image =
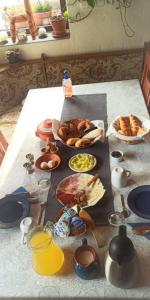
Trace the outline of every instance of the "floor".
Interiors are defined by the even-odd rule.
[[[18,105],[5,114],[4,113],[1,117],[0,115],[0,129],[5,137],[8,143],[10,143],[12,135],[14,131],[17,121],[19,117],[22,106],[23,105]]]

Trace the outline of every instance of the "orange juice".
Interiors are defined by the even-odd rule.
[[[32,235],[29,243],[32,250],[32,261],[33,269],[38,273],[42,275],[52,275],[58,272],[61,268],[63,264],[64,260],[64,255],[61,249],[57,246],[53,240],[52,234],[48,232],[40,230]]]

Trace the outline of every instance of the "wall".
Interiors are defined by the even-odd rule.
[[[134,0],[131,8],[127,12],[127,18],[130,26],[134,29],[135,33],[134,37],[127,37],[124,31],[119,12],[113,6],[109,5],[101,5],[102,0],[98,0],[100,5],[96,7],[92,13],[88,18],[83,21],[76,23],[70,24],[70,39],[61,40],[45,42],[36,44],[30,44],[22,45],[18,47],[22,51],[24,59],[34,59],[40,57],[41,53],[45,53],[49,56],[56,56],[68,54],[72,54],[85,53],[115,50],[143,47],[145,41],[150,41],[150,0]],[[4,62],[4,51],[8,48],[0,48],[0,62]]]

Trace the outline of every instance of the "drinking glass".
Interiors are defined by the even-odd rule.
[[[51,181],[50,179],[51,175],[49,173],[49,177],[42,178],[38,181],[39,189],[39,202],[46,202],[47,200],[49,190],[51,186]]]
[[[113,235],[114,235],[118,234],[119,228],[119,226],[124,225],[125,225],[125,219],[122,213],[118,211],[115,211],[109,215],[108,218],[109,223],[112,227],[113,229]]]
[[[114,227],[119,227],[120,225],[124,225],[125,223],[125,219],[122,213],[118,211],[114,211],[116,212],[111,213],[108,217],[109,224],[113,226]]]

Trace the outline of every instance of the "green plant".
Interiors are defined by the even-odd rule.
[[[69,14],[67,10],[65,10],[63,14],[63,16],[66,22],[67,20],[68,22],[69,17]]]
[[[33,11],[36,12],[46,12],[51,11],[52,8],[49,1],[47,0],[43,0],[45,1],[39,1],[33,5]]]
[[[23,14],[25,12],[24,7],[24,5],[11,5],[9,8],[10,14],[16,15],[19,14]]]

